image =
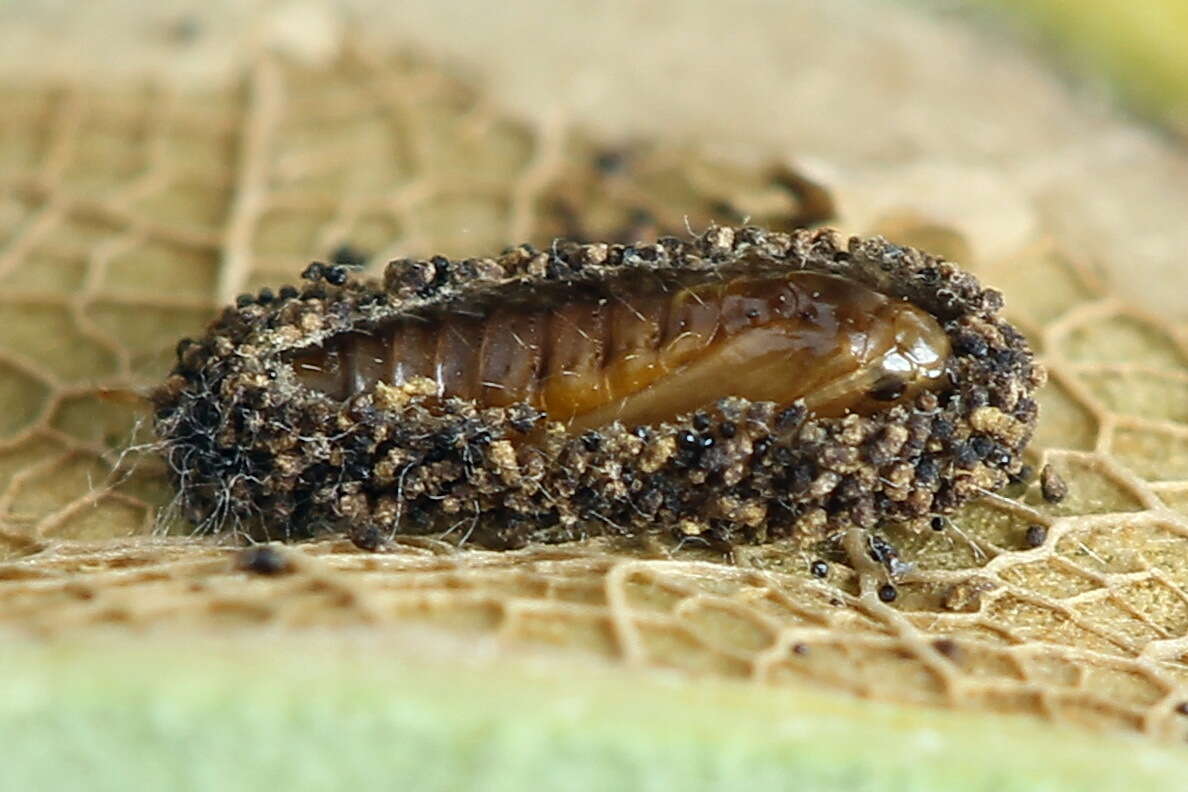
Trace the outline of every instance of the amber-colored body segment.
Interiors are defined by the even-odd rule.
[[[936,320],[923,310],[844,278],[799,270],[775,277],[743,277],[678,286],[672,283],[545,307],[507,305],[480,317],[459,314],[384,323],[369,333],[353,332],[330,338],[324,345],[290,354],[289,360],[303,385],[340,400],[373,388],[378,381],[398,386],[421,377],[434,382],[438,396],[473,400],[483,406],[504,406],[524,401],[578,431],[620,421],[629,426],[666,421],[730,396],[789,405],[802,397],[810,411],[825,418],[853,411],[868,414],[927,389],[943,386],[950,341]]]

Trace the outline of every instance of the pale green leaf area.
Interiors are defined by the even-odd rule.
[[[207,641],[199,655],[177,641],[148,640],[136,648],[109,642],[22,647],[9,651],[0,683],[0,709],[6,789],[66,789],[85,777],[88,790],[146,789],[211,790],[398,788],[424,790],[620,789],[689,790],[778,789],[850,792],[964,789],[973,792],[1068,790],[1175,789],[1188,768],[1183,752],[1131,739],[1104,738],[1009,716],[970,717],[846,700],[810,690],[773,690],[720,681],[573,666],[564,672],[544,664],[411,662],[381,641],[327,635],[296,642],[241,635],[231,640]]]
[[[1150,115],[1161,119],[1182,134],[1188,134],[1188,72],[1184,42],[1188,24],[1188,5],[1178,0],[1141,0],[1137,2],[1118,2],[1114,0],[974,0],[973,4],[1012,14],[1023,33],[1057,54],[1083,77],[1104,78],[1115,85],[1135,106]]]

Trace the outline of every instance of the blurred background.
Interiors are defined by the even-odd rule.
[[[1174,275],[1186,232],[1177,221],[1188,182],[1180,146],[1188,94],[1180,44],[1188,10],[1174,0],[1059,2],[1055,0],[948,0],[944,2],[681,2],[537,3],[521,0],[497,6],[447,2],[319,2],[151,4],[107,0],[84,5],[11,1],[3,6],[4,61],[12,74],[154,75],[194,86],[235,79],[239,68],[265,48],[282,51],[309,66],[328,63],[352,45],[416,53],[479,85],[493,108],[546,129],[564,126],[618,143],[642,137],[715,146],[737,159],[794,161],[809,174],[829,181],[845,225],[865,229],[891,213],[918,212],[957,226],[970,237],[976,255],[999,257],[1038,235],[1055,234],[1101,262],[1126,262],[1124,271]],[[1184,317],[1172,289],[1153,293],[1128,276],[1119,283],[1131,296]]]

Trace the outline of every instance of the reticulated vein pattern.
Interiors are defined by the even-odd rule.
[[[137,446],[151,444],[136,393],[165,375],[178,337],[197,334],[218,307],[244,292],[289,281],[310,258],[379,267],[390,258],[487,253],[527,240],[545,249],[556,235],[623,240],[743,220],[774,227],[822,221],[835,211],[827,191],[780,166],[743,165],[657,142],[610,145],[559,125],[536,127],[504,118],[477,93],[424,64],[356,52],[322,71],[262,58],[236,84],[204,94],[183,93],[167,84],[0,86],[0,405],[0,621],[10,630],[53,635],[108,625],[162,630],[408,624],[496,638],[507,647],[545,646],[641,667],[672,667],[775,684],[803,682],[886,700],[1017,713],[1179,738],[1188,728],[1188,456],[1188,331],[1127,307],[1055,243],[1041,240],[1009,257],[975,267],[980,278],[1005,292],[1010,320],[1025,331],[1050,373],[1030,465],[1051,464],[1070,484],[1062,502],[1045,502],[1034,479],[967,507],[941,530],[901,531],[888,537],[912,563],[891,603],[878,597],[881,580],[854,573],[809,545],[738,549],[732,558],[689,544],[596,541],[499,553],[455,546],[458,536],[408,541],[389,554],[364,554],[335,538],[255,552],[194,537],[173,513],[166,472]],[[896,228],[897,242],[912,244],[936,228]]]

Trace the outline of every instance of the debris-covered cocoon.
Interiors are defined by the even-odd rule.
[[[498,548],[600,535],[663,531],[728,545],[776,540],[798,534],[823,537],[853,526],[874,530],[883,522],[926,519],[1003,485],[1018,471],[1038,413],[1033,393],[1044,377],[1021,334],[999,317],[1002,298],[953,264],[879,238],[842,240],[829,230],[776,233],[754,228],[712,227],[696,239],[633,245],[559,243],[546,252],[524,245],[492,258],[391,262],[381,283],[350,279],[341,268],[310,267],[305,286],[243,297],[212,324],[204,338],[180,342],[176,370],[155,393],[157,429],[187,515],[204,529],[239,527],[282,539],[328,530],[344,531],[360,546],[377,547],[391,534],[458,530],[473,541]],[[599,374],[625,359],[613,304],[643,283],[653,294],[699,288],[722,303],[717,327],[726,327],[731,295],[752,283],[775,306],[771,283],[803,271],[833,279],[801,279],[815,298],[821,282],[847,281],[832,309],[842,316],[851,293],[908,323],[937,358],[912,363],[904,381],[886,377],[886,356],[865,356],[844,398],[815,399],[816,387],[775,389],[785,403],[744,398],[764,392],[771,377],[746,377],[756,358],[720,354],[723,336],[710,328],[686,357],[668,355],[675,335],[656,329],[653,379]],[[500,358],[496,336],[523,340],[523,317],[572,312],[576,304],[585,322],[595,321],[603,342],[566,342],[555,318],[528,362]],[[721,374],[694,380],[711,400],[697,409],[668,392],[674,415],[647,408],[656,384],[683,373],[693,361]],[[739,320],[742,333],[800,315],[767,316],[762,304]],[[636,321],[649,319],[641,306],[667,304],[654,326],[663,328],[680,298],[631,304]],[[837,354],[796,359],[802,369],[837,364]],[[581,368],[581,387],[540,394]],[[426,362],[415,365],[406,350],[417,332]],[[614,400],[637,387],[630,411]],[[867,318],[869,337],[878,336],[877,319]],[[519,363],[532,371],[512,376]]]

